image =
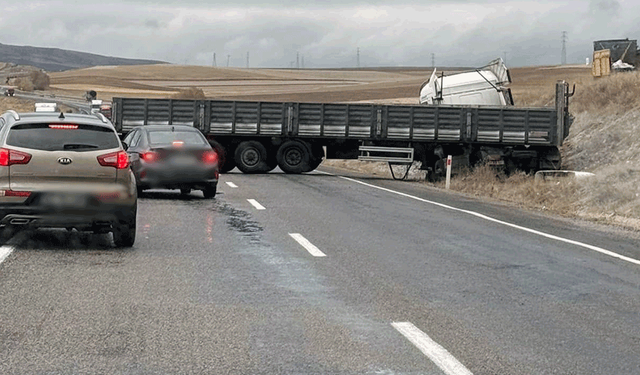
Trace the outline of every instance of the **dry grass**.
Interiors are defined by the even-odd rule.
[[[520,173],[509,177],[501,176],[486,168],[459,174],[453,179],[452,189],[466,193],[511,202],[524,207],[550,211],[561,215],[599,221],[640,230],[640,139],[637,135],[640,131],[640,73],[623,73],[600,79],[582,78],[571,103],[571,110],[576,116],[563,149],[563,168],[568,169],[594,172],[596,177],[578,181],[572,179],[542,183],[535,182],[532,176]],[[549,94],[545,89],[532,87],[528,95],[544,98]]]

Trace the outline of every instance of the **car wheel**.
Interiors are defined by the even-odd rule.
[[[216,194],[217,190],[217,186],[215,184],[204,189],[203,188],[203,192],[204,198],[209,199],[214,198]]]
[[[136,234],[136,225],[137,203],[136,203],[130,213],[122,220],[115,224],[112,232],[115,246],[119,248],[126,247],[130,247],[134,245]]]

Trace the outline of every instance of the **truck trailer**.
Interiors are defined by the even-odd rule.
[[[395,105],[214,100],[193,100],[113,97],[111,119],[116,129],[123,137],[134,127],[144,125],[188,125],[198,128],[208,139],[221,156],[221,171],[226,172],[236,167],[244,173],[266,173],[277,167],[286,173],[297,174],[314,170],[325,159],[354,159],[384,161],[396,164],[409,164],[419,160],[422,170],[427,170],[429,178],[436,179],[444,174],[447,155],[451,155],[459,161],[471,166],[483,162],[504,166],[508,170],[517,168],[529,171],[545,169],[560,169],[561,163],[559,148],[568,134],[572,119],[568,110],[571,93],[567,83],[563,81],[556,84],[555,106],[522,108],[507,106],[461,105]]]

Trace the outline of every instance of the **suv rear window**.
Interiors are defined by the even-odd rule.
[[[7,140],[8,145],[26,148],[49,151],[59,151],[63,150],[84,151],[111,149],[120,147],[116,133],[111,129],[99,126],[78,124],[60,124],[39,123],[35,124],[23,124],[17,125],[10,129]]]
[[[152,145],[156,145],[171,144],[175,141],[179,141],[183,142],[188,145],[203,145],[208,143],[205,139],[199,132],[191,131],[179,131],[157,130],[149,131],[149,141]]]

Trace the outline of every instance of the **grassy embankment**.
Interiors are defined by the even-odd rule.
[[[510,176],[497,175],[491,169],[481,168],[472,172],[461,173],[452,180],[452,190],[512,202],[525,207],[549,211],[565,216],[576,217],[609,223],[640,230],[640,139],[638,135],[640,128],[640,72],[613,75],[595,80],[586,80],[578,85],[575,96],[571,100],[571,111],[576,117],[562,151],[564,169],[594,172],[596,177],[578,181],[570,179],[551,182],[535,182],[532,176],[520,172]],[[543,101],[552,99],[552,94],[539,93],[538,97]]]

